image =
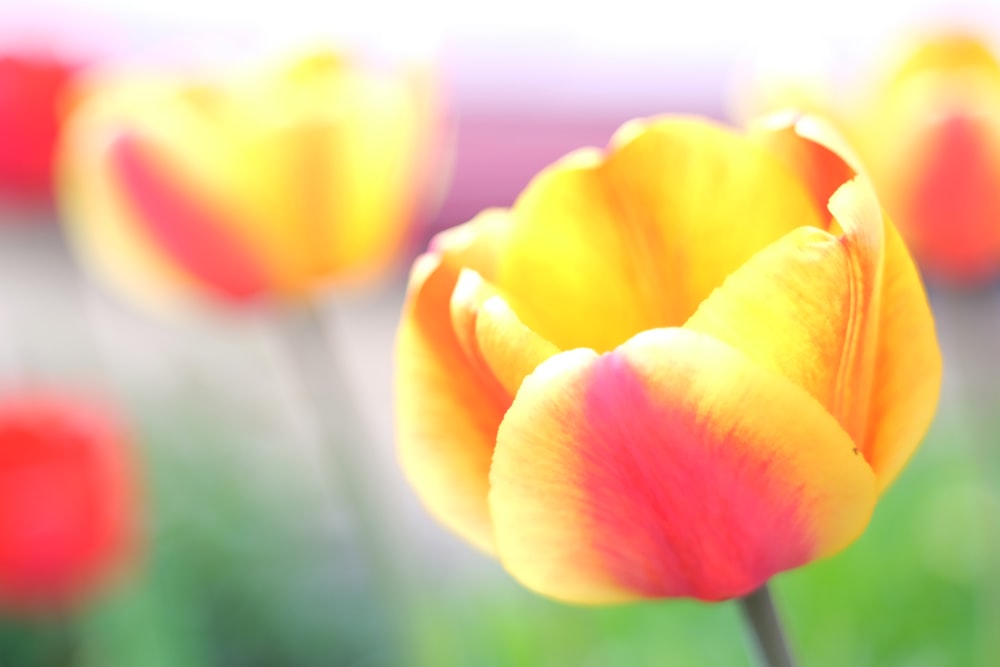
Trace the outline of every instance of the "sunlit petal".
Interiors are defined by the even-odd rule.
[[[580,151],[542,173],[515,204],[509,248],[502,257],[498,285],[531,307],[522,317],[527,325],[563,349],[582,346],[608,351],[638,331],[661,326],[680,326],[718,285],[753,254],[797,226],[821,224],[803,184],[764,148],[719,126],[687,119],[663,119],[626,125],[613,142],[606,157],[595,151]]]

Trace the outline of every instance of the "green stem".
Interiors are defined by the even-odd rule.
[[[404,641],[400,597],[405,594],[405,586],[395,559],[393,545],[387,544],[385,538],[386,514],[374,491],[378,485],[373,477],[369,459],[365,455],[372,443],[346,373],[328,333],[323,311],[317,303],[306,302],[277,312],[274,320],[295,380],[315,422],[330,481],[351,513],[352,532],[365,561],[371,591],[380,607],[385,629],[397,646]]]
[[[744,597],[740,600],[744,618],[752,632],[760,663],[767,667],[795,667],[795,663],[768,588],[766,584],[760,588]]]

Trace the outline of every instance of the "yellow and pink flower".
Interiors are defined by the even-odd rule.
[[[916,261],[929,279],[958,286],[975,286],[1000,278],[1000,62],[986,43],[969,33],[914,34],[871,80],[848,91],[834,86],[829,76],[789,77],[764,73],[748,92],[750,103],[739,115],[744,117],[787,108],[827,116],[852,143],[887,210],[900,229]]]
[[[1000,63],[983,43],[967,35],[947,35],[919,42],[856,114],[846,119],[889,211],[898,222],[916,259],[931,277],[959,284],[976,284],[1000,276]]]
[[[199,83],[145,79],[95,85],[67,128],[61,159],[61,202],[73,237],[87,263],[115,284],[140,296],[172,300],[194,297],[242,303],[263,297],[296,298],[329,284],[360,278],[381,270],[398,255],[425,198],[439,134],[436,93],[425,71],[376,72],[324,51],[248,80]]]
[[[493,210],[438,236],[414,265],[397,343],[398,448],[403,468],[428,509],[452,530],[499,559],[526,586],[551,597],[577,603],[610,603],[646,598],[685,597],[718,600],[747,594],[780,572],[840,551],[864,530],[879,496],[905,465],[933,416],[941,379],[941,359],[924,290],[905,246],[840,138],[816,119],[776,118],[744,135],[695,119],[662,118],[627,123],[606,148],[577,151],[538,175],[509,210]]]

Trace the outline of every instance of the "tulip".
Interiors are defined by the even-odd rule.
[[[932,277],[949,283],[972,285],[1000,276],[1000,64],[987,47],[970,37],[951,35],[923,42],[902,61],[884,86],[848,121],[888,208],[898,223],[919,265]]]
[[[51,197],[54,155],[61,128],[65,97],[78,68],[77,64],[54,57],[12,53],[0,55],[0,189],[5,195],[23,201],[45,200]]]
[[[328,284],[366,276],[381,269],[399,251],[422,194],[425,161],[434,127],[426,78],[375,73],[327,53],[319,53],[272,73],[214,84],[155,80],[96,85],[68,126],[61,159],[61,200],[71,233],[85,261],[114,284],[143,296],[172,300],[194,297],[238,304],[263,297],[295,299]]]
[[[430,512],[468,541],[497,556],[514,578],[541,594],[572,603],[600,604],[652,598],[689,597],[715,601],[748,594],[780,572],[838,552],[864,531],[879,496],[904,467],[933,416],[941,378],[940,352],[924,290],[908,252],[842,140],[816,118],[775,118],[743,135],[697,119],[660,118],[628,123],[604,150],[576,151],[537,176],[509,210],[495,209],[438,236],[414,265],[397,342],[398,452],[406,474]]]
[[[817,79],[770,81],[766,76],[754,87],[751,113],[786,108],[828,115],[850,137],[886,208],[896,222],[920,268],[933,281],[960,286],[980,285],[1000,276],[1000,63],[983,43],[968,35],[946,34],[917,42],[874,81],[868,94],[854,95],[816,84]]]
[[[67,396],[31,395],[0,400],[0,609],[26,611],[61,609],[76,604],[102,584],[127,561],[135,536],[134,482],[127,441],[119,425],[106,412],[89,402]]]

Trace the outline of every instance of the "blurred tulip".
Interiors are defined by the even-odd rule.
[[[397,345],[397,396],[400,457],[407,475],[432,513],[471,542],[497,555],[508,570],[529,588],[566,602],[595,603],[682,596],[716,600],[747,594],[781,571],[839,551],[863,532],[878,497],[900,471],[918,444],[935,410],[942,371],[938,345],[923,287],[906,249],[838,137],[816,119],[776,119],[744,136],[700,120],[667,118],[627,123],[606,151],[580,150],[538,175],[510,210],[493,210],[438,236],[414,266]]]
[[[0,400],[0,609],[24,611],[53,610],[73,605],[107,579],[127,559],[135,537],[136,525],[133,470],[125,436],[110,416],[89,402],[66,396],[32,395]]]
[[[966,36],[947,36],[922,43],[892,73],[889,82],[849,121],[890,213],[897,219],[917,261],[931,277],[962,284],[979,283],[1000,276],[1000,64],[982,43]]]
[[[919,41],[902,55],[867,94],[856,95],[836,89],[827,78],[774,76],[772,81],[765,72],[752,87],[752,103],[741,114],[787,108],[830,116],[851,140],[870,175],[889,214],[894,217],[916,260],[929,278],[957,285],[977,285],[1000,276],[1000,63],[983,43],[968,35],[949,34]]]
[[[22,201],[49,200],[52,190],[54,155],[62,123],[62,109],[69,86],[78,68],[77,64],[50,56],[0,53],[0,193]]]
[[[375,73],[331,54],[321,53],[251,80],[217,85],[144,81],[96,87],[68,127],[61,164],[61,203],[82,254],[96,270],[124,288],[148,297],[208,296],[234,303],[265,296],[292,297],[308,294],[321,286],[375,273],[397,255],[425,193],[437,129],[433,88],[424,74]]]

